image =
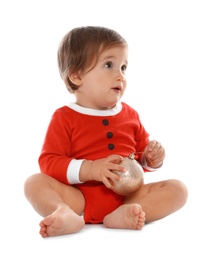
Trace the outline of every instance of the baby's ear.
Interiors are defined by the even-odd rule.
[[[72,74],[68,76],[70,77],[68,77],[71,82],[76,85],[79,86],[82,84],[82,80],[79,72],[75,72],[77,73],[72,73]]]

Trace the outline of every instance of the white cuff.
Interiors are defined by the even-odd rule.
[[[84,160],[80,160],[72,159],[68,166],[67,171],[67,179],[70,184],[73,184],[82,183],[79,178],[79,174],[81,165]]]

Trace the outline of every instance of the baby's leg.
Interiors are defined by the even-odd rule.
[[[26,197],[31,204],[37,212],[39,214],[45,218],[40,222],[40,234],[44,237],[50,236],[54,236],[74,233],[82,229],[84,225],[84,220],[81,216],[83,212],[85,204],[84,198],[81,192],[76,188],[62,183],[46,175],[42,174],[35,174],[28,178],[25,183],[24,189]]]
[[[125,204],[135,203],[140,204],[142,208],[146,215],[145,223],[147,223],[158,220],[167,216],[180,209],[186,202],[188,194],[186,186],[181,182],[177,180],[167,180],[153,183],[149,183],[142,186],[139,190],[129,197],[125,197]]]
[[[124,204],[106,216],[105,217],[103,221],[105,227],[110,228],[129,229],[135,230],[139,230],[144,226],[145,218],[145,214],[142,210],[141,206],[138,204]]]

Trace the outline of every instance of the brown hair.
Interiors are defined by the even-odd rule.
[[[85,27],[81,27],[75,28],[68,32],[63,38],[59,47],[58,52],[58,62],[59,72],[61,77],[64,81],[68,90],[71,92],[78,89],[78,86],[72,83],[69,78],[70,74],[78,72],[80,70],[83,74],[87,68],[94,64],[91,69],[95,66],[98,60],[99,55],[105,50],[116,45],[127,45],[126,41],[120,34],[113,30],[104,27],[94,26],[87,26]]]

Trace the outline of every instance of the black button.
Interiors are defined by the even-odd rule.
[[[115,148],[114,144],[108,144],[108,148],[109,150],[113,150]]]
[[[109,122],[107,119],[103,119],[102,122],[103,125],[106,126],[110,123]]]
[[[106,134],[107,138],[112,138],[113,137],[113,133],[111,132],[109,132]]]

